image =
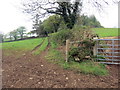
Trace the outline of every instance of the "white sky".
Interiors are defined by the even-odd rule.
[[[20,8],[19,10],[20,1],[22,0],[1,0],[0,3],[0,32],[2,32],[6,34],[7,33],[19,27],[20,26],[24,26],[26,27],[28,31],[32,30],[32,22],[29,18],[28,16],[21,12]],[[100,21],[101,25],[107,28],[119,27],[118,26],[118,7],[117,5],[115,6],[109,6],[105,8],[104,7],[105,11],[103,14],[99,14],[94,11],[96,10],[91,10],[87,13],[91,14],[95,14],[96,18]]]

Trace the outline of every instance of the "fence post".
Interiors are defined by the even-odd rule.
[[[86,32],[84,30],[83,34],[83,38],[85,41],[86,37]]]
[[[95,46],[93,48],[93,55],[96,56],[97,54],[97,42],[96,40]],[[95,42],[95,39],[94,40]]]
[[[68,56],[69,46],[70,40],[68,40],[70,39],[66,40],[66,62],[68,62]]]

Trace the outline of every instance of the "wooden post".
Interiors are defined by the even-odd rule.
[[[68,62],[68,56],[69,46],[70,40],[66,40],[66,62]]]
[[[93,48],[93,55],[96,56],[97,54],[97,43],[95,43],[95,46]],[[95,39],[94,38],[94,40],[95,40]]]
[[[83,38],[85,41],[86,36],[85,35],[85,30],[83,33]]]

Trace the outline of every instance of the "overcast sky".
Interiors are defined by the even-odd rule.
[[[29,32],[32,28],[32,22],[29,18],[27,14],[26,16],[24,13],[23,14],[19,8],[20,2],[20,0],[1,0],[0,3],[0,32],[3,32],[5,34],[19,27],[20,26],[25,26]],[[101,25],[105,27],[105,28],[109,28],[118,27],[118,5],[113,5],[115,6],[109,6],[103,9],[105,9],[105,12],[101,14],[96,13],[96,11],[94,10],[90,10],[89,12],[87,11],[84,13],[88,12],[86,13],[90,15],[93,14],[94,14],[99,21],[100,21]]]

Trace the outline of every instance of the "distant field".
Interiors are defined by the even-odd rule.
[[[92,30],[101,37],[109,37],[120,36],[120,33],[118,36],[118,28],[93,28]]]
[[[31,39],[18,41],[10,42],[6,42],[2,44],[2,48],[4,49],[11,50],[31,50],[42,42],[43,39],[42,38],[38,38],[36,39]],[[0,44],[0,46],[1,46],[1,45]]]

